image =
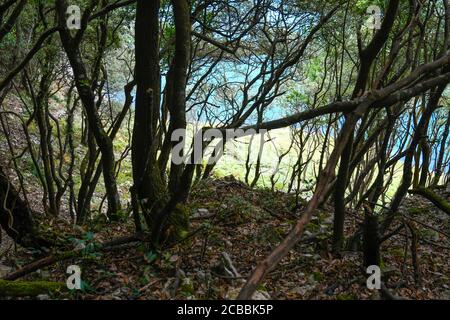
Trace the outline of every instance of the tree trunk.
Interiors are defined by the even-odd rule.
[[[402,180],[391,202],[387,218],[383,223],[381,229],[381,233],[384,234],[387,230],[394,219],[400,205],[410,186],[413,177],[412,172],[412,164],[415,150],[419,143],[422,137],[426,135],[429,121],[433,113],[438,107],[438,103],[441,96],[447,85],[441,85],[437,88],[431,90],[430,98],[428,103],[417,126],[413,136],[411,140],[410,145],[406,151],[405,159],[403,165],[403,171]]]
[[[450,128],[450,111],[449,111],[447,116],[447,120],[444,129],[440,146],[437,164],[436,167],[436,172],[433,181],[432,185],[438,185],[443,172],[443,161],[446,151],[447,140],[449,136]]]
[[[352,154],[352,146],[353,134],[349,137],[349,141],[346,146],[341,157],[337,178],[334,189],[334,206],[335,206],[333,226],[333,240],[332,244],[333,252],[338,253],[342,248],[344,240],[344,235],[345,209],[345,193],[348,179],[349,165]]]
[[[39,236],[34,222],[32,217],[32,213],[27,204],[20,197],[18,192],[11,183],[1,167],[0,168],[0,224],[3,230],[17,243],[25,247],[39,248],[43,246],[51,246],[50,242],[45,240]]]
[[[363,244],[364,268],[373,265],[380,266],[380,245],[379,234],[378,221],[377,216],[373,214],[371,208],[367,207],[365,209],[365,216],[363,230]]]
[[[157,203],[162,200],[164,191],[161,172],[156,161],[157,134],[156,133],[159,119],[160,97],[159,45],[159,12],[160,4],[159,0],[152,1],[138,0],[136,10],[135,33],[135,50],[136,64],[135,69],[136,91],[135,114],[132,141],[132,158],[134,189],[139,203],[146,204],[154,210],[162,206]]]
[[[170,136],[174,130],[181,129],[186,130],[186,93],[187,75],[190,53],[190,46],[191,42],[190,35],[191,31],[190,16],[190,8],[187,0],[171,0],[173,9],[175,24],[175,53],[173,61],[173,79],[172,88],[173,96],[172,103],[169,107],[170,115],[170,122],[168,134]],[[165,234],[169,226],[166,222],[173,223],[180,220],[181,226],[185,225],[186,214],[180,204],[186,200],[185,193],[189,191],[192,181],[195,165],[190,163],[185,169],[183,164],[179,164],[171,163],[168,187],[170,198],[165,207],[155,215],[152,228],[152,240],[155,245],[159,245]]]
[[[68,58],[73,71],[76,87],[86,113],[89,129],[93,134],[102,155],[102,159],[101,163],[103,171],[104,183],[107,195],[108,203],[108,209],[107,214],[110,219],[115,219],[117,215],[121,210],[120,198],[117,187],[114,170],[115,164],[115,159],[113,147],[113,143],[104,129],[102,123],[95,105],[95,97],[91,87],[91,82],[88,76],[81,54],[79,47],[80,43],[78,37],[72,38],[66,24],[65,15],[67,7],[66,1],[62,0],[57,0],[57,9],[60,29],[59,30],[61,41]]]

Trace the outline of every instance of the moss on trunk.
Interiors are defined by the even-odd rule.
[[[185,205],[181,204],[177,204],[175,208],[169,217],[169,221],[166,236],[169,242],[176,242],[184,238],[188,234],[189,226],[189,210]]]
[[[431,202],[438,208],[450,215],[450,203],[445,199],[441,197],[432,191],[432,189],[419,187],[408,191],[411,194],[417,194],[422,196],[429,200]]]
[[[9,281],[0,279],[0,296],[22,297],[25,296],[36,296],[40,294],[55,293],[64,290],[66,287],[64,283],[45,281]]]

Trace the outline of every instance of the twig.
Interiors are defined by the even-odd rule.
[[[423,226],[439,233],[449,238],[450,238],[450,234],[448,234],[433,227],[424,223],[419,220],[415,219],[415,218],[404,215],[403,215],[404,217],[417,223]]]
[[[230,257],[227,252],[222,252],[221,254],[223,258],[226,265],[224,266],[227,271],[228,268],[231,272],[231,276],[233,276],[236,278],[241,277],[240,273],[237,270],[234,266],[232,261]]]
[[[38,260],[34,261],[18,270],[14,272],[9,274],[2,278],[4,280],[15,280],[35,271],[58,262],[82,256],[86,251],[83,249],[78,249],[76,250],[67,251],[60,253],[54,254]],[[144,241],[144,236],[141,234],[134,235],[118,238],[111,241],[103,244],[98,247],[93,251],[108,251],[113,250],[117,246],[118,246],[132,242],[140,241]]]

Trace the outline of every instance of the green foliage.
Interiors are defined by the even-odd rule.
[[[325,278],[323,274],[324,273],[322,273],[318,271],[314,271],[313,273],[313,277],[315,281],[320,282],[324,280]]]
[[[352,6],[352,7],[358,15],[359,14],[366,14],[366,11],[369,6],[374,5],[381,7],[379,8],[384,8],[386,1],[382,0],[357,0],[355,6]]]
[[[76,247],[81,248],[81,254],[85,260],[94,260],[94,261],[100,258],[101,257],[101,253],[97,251],[97,250],[100,245],[100,243],[95,239],[95,235],[92,231],[88,231],[84,233],[80,239],[76,238],[69,238],[69,239]]]
[[[191,297],[195,295],[195,290],[194,281],[190,278],[188,277],[184,277],[180,286],[180,293],[186,297]]]
[[[87,282],[83,280],[82,279],[80,284],[81,286],[80,290],[85,293],[94,293],[96,292],[95,288],[94,288]]]
[[[144,258],[147,263],[151,264],[158,258],[158,254],[152,251],[151,251],[144,253]]]

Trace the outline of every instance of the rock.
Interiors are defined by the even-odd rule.
[[[257,290],[252,296],[251,300],[271,300],[271,298],[269,294],[265,291],[259,290]],[[228,291],[225,298],[231,300],[235,300],[237,297],[241,289],[242,288],[232,288],[228,290]]]
[[[241,289],[242,288],[230,288],[227,292],[225,296],[225,299],[230,300],[235,300],[237,297]]]
[[[315,289],[315,285],[304,285],[302,286],[298,286],[292,289],[290,292],[300,296],[301,297],[307,296],[306,295],[307,293]]]
[[[252,297],[252,300],[271,300],[271,298],[269,294],[267,292],[258,290],[258,291],[255,292]]]
[[[192,219],[200,219],[212,217],[214,214],[215,213],[210,213],[208,209],[204,208],[200,208],[189,218]]]
[[[50,298],[51,297],[47,294],[41,294],[36,297],[38,301],[39,300],[49,300]]]

